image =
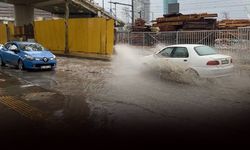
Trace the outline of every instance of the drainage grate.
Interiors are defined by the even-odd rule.
[[[28,118],[34,121],[46,121],[48,117],[47,114],[38,109],[31,106],[20,100],[18,100],[14,97],[10,96],[0,96],[0,103],[1,103],[7,106],[15,111]]]

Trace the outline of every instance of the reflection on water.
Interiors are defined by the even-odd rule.
[[[152,72],[145,70],[140,60],[147,54],[152,54],[155,49],[143,50],[139,48],[131,47],[124,45],[118,45],[116,48],[117,53],[111,62],[70,58],[58,57],[58,68],[54,71],[21,72],[17,70],[6,68],[2,70],[34,84],[38,84],[44,88],[58,91],[67,97],[62,108],[55,111],[56,116],[61,116],[63,108],[64,117],[73,122],[78,121],[86,121],[83,118],[89,117],[95,127],[120,128],[126,127],[129,128],[135,126],[145,126],[164,125],[168,124],[170,128],[174,127],[189,126],[210,126],[223,128],[227,121],[227,127],[233,127],[238,125],[237,123],[242,123],[248,116],[250,109],[249,93],[250,89],[250,81],[249,71],[244,70],[237,68],[233,76],[226,78],[213,80],[212,82],[205,82],[201,84],[187,84],[179,81],[176,74],[171,75],[168,71],[163,72],[165,68],[163,62],[156,62],[152,65],[161,65],[160,69]],[[173,67],[170,72],[175,72],[178,68]],[[236,122],[232,124],[232,120]]]

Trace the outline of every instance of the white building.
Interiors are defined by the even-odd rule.
[[[140,18],[141,18],[147,22],[150,22],[150,0],[135,0],[134,3],[135,19]]]

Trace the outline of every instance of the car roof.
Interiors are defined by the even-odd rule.
[[[8,43],[14,43],[18,45],[22,44],[26,44],[24,45],[29,44],[38,44],[34,42],[23,42],[17,41],[13,41]]]
[[[204,46],[206,45],[196,44],[178,44],[174,45],[169,45],[165,47],[195,47],[200,46]]]

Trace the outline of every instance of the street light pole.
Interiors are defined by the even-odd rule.
[[[137,12],[139,13],[140,19],[142,18],[142,11]]]

